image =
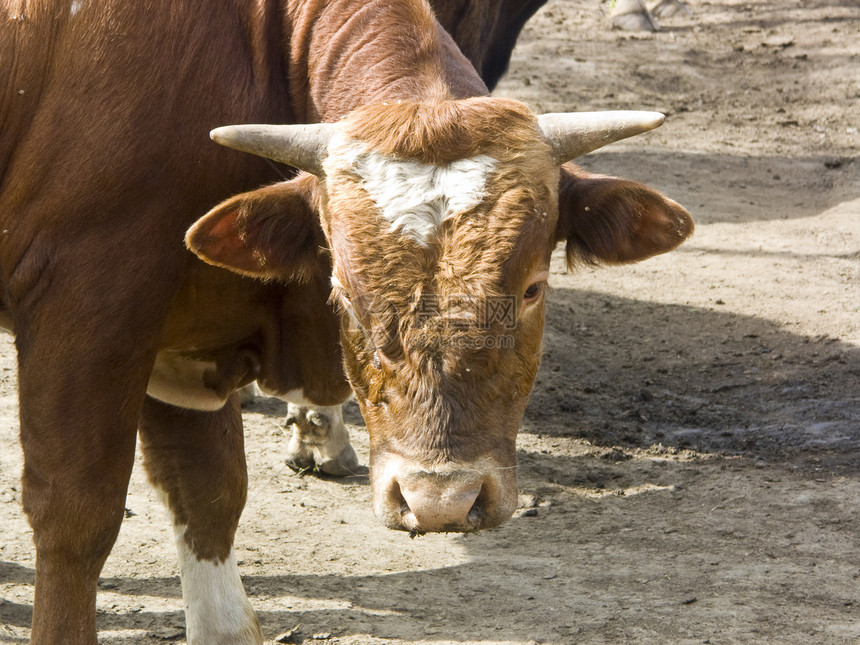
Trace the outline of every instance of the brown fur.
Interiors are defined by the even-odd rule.
[[[459,101],[402,101],[362,106],[351,113],[347,122],[346,134],[363,142],[378,152],[433,164],[442,164],[480,154],[486,154],[501,160],[528,163],[530,156],[549,150],[547,145],[537,137],[537,122],[535,116],[521,103],[513,100],[483,97],[477,97]]]
[[[317,181],[309,175],[301,175],[292,181],[276,184],[249,194],[241,194],[219,205],[225,216],[202,219],[188,231],[189,248],[199,255],[223,258],[221,266],[246,275],[274,279],[289,276],[298,280],[305,280],[325,272],[329,264],[324,238],[317,215],[319,198]],[[290,212],[290,218],[278,217],[282,212]]]
[[[683,207],[651,188],[639,183],[586,172],[571,164],[564,164],[559,189],[560,208],[567,213],[560,221],[556,239],[567,241],[567,260],[570,268],[582,264],[616,264],[640,261],[649,257],[672,250],[692,234],[694,227],[693,220]]]
[[[229,554],[246,496],[247,476],[244,457],[241,413],[237,398],[233,397],[230,402],[217,412],[201,412],[177,408],[148,398],[143,408],[139,433],[149,481],[167,496],[174,520],[177,524],[186,526],[185,539],[189,547],[203,559],[222,563]]]
[[[500,163],[486,189],[490,198],[476,208],[444,223],[437,239],[428,248],[390,229],[388,223],[373,216],[375,207],[348,168],[326,177],[322,214],[333,252],[335,271],[362,326],[355,329],[345,316],[342,337],[348,375],[371,431],[372,465],[391,453],[428,469],[443,468],[448,464],[490,463],[505,473],[503,490],[511,490],[516,461],[514,440],[538,365],[543,322],[543,303],[520,304],[530,276],[547,267],[555,235],[557,168],[552,164],[549,148],[538,133],[534,116],[519,103],[484,98],[440,103],[397,103],[369,106],[351,113],[344,130],[379,153],[439,164],[484,153],[494,156]],[[486,318],[485,303],[512,298],[518,321],[512,330]],[[504,520],[506,491],[501,500],[488,500],[484,509],[487,526]],[[512,347],[493,346],[499,338],[511,338]],[[386,485],[373,478],[377,492]]]
[[[21,439],[25,456],[23,501],[34,532],[37,564],[32,643],[95,644],[95,593],[98,574],[118,531],[140,422],[150,478],[167,490],[171,509],[189,522],[188,541],[199,558],[223,559],[244,496],[245,476],[235,407],[212,413],[184,412],[144,400],[156,351],[167,349],[216,362],[210,383],[221,391],[258,377],[279,391],[300,387],[320,403],[336,403],[348,394],[339,363],[337,318],[328,305],[328,259],[310,215],[319,205],[329,218],[322,222],[333,263],[353,266],[352,298],[365,283],[396,305],[391,315],[369,304],[365,327],[384,338],[397,334],[402,351],[387,346],[379,367],[364,332],[344,330],[348,367],[374,433],[373,450],[435,450],[428,461],[484,455],[503,467],[514,464],[513,439],[537,365],[543,314],[539,303],[521,313],[514,352],[447,350],[440,336],[416,336],[415,295],[521,294],[531,273],[546,262],[554,238],[567,239],[587,259],[625,261],[660,250],[683,234],[682,214],[658,194],[633,188],[618,200],[609,179],[596,183],[575,171],[555,228],[556,175],[548,170],[528,112],[508,101],[441,102],[486,94],[486,86],[421,0],[212,0],[202,20],[199,3],[176,1],[155,12],[123,0],[86,3],[72,16],[70,0],[42,0],[15,5],[23,16],[0,23],[0,85],[9,90],[0,102],[0,264],[3,320],[15,329],[19,360]],[[205,133],[227,123],[335,121],[366,104],[431,102],[472,125],[466,148],[493,151],[506,165],[489,189],[499,199],[447,226],[437,249],[430,253],[395,245],[403,242],[356,216],[369,211],[354,187],[315,196],[315,178],[269,187],[285,170],[210,143]],[[355,132],[388,150],[435,160],[451,158],[432,139],[454,139],[458,129],[449,115],[433,126],[428,112],[420,116],[429,136],[415,145],[400,138],[387,143],[360,117]],[[189,239],[191,246],[216,263],[268,279],[260,282],[205,265],[184,250],[183,234],[204,212],[223,201]],[[615,223],[606,229],[578,208],[580,186]],[[223,490],[202,516],[197,488],[212,484]],[[508,125],[517,132],[513,158],[505,157],[501,136]],[[339,201],[362,207],[342,230]],[[466,339],[482,338],[493,331],[477,328],[457,332]],[[383,278],[395,272],[400,291],[387,292]],[[510,510],[503,505],[485,521],[499,523]],[[411,421],[389,430],[389,413]],[[546,205],[546,218],[535,225],[532,210]],[[427,435],[408,433],[430,418]],[[429,330],[446,328],[438,317],[425,322]],[[372,250],[364,267],[357,260],[362,248]],[[392,376],[399,365],[407,365],[402,382]],[[232,196],[267,185],[256,195]],[[221,466],[213,484],[212,461]],[[516,492],[509,473],[504,485]],[[386,396],[392,412],[381,412]]]

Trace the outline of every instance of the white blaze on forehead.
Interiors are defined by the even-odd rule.
[[[440,165],[430,164],[411,159],[403,159],[367,150],[356,141],[353,145],[352,169],[361,177],[362,186],[377,206],[382,217],[391,224],[391,229],[411,236],[423,244],[427,244],[445,219],[474,208],[484,200],[487,181],[498,162],[491,156],[481,155]]]

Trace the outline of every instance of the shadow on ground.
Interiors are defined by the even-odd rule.
[[[525,428],[529,432],[580,437],[599,445],[645,448],[654,444],[771,459],[789,455],[831,460],[847,466],[857,466],[860,452],[860,349],[827,336],[809,337],[794,335],[767,320],[687,306],[654,304],[583,291],[555,289],[548,303],[545,355],[526,415]]]

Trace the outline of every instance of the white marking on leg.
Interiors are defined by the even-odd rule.
[[[262,645],[262,637],[258,621],[245,592],[240,576],[233,547],[224,562],[200,560],[190,547],[186,539],[187,526],[177,523],[169,504],[168,494],[157,485],[154,490],[170,516],[173,525],[180,569],[182,592],[186,617],[186,638],[188,645]]]
[[[208,560],[199,560],[185,541],[185,527],[175,527],[180,567],[183,598],[185,606],[187,641],[189,645],[207,644],[220,645],[261,645],[262,638],[257,620],[244,589],[236,561],[235,552],[232,548],[225,562],[215,562]]]

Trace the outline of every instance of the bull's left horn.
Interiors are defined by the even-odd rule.
[[[557,162],[560,164],[609,144],[659,127],[664,122],[665,116],[659,112],[641,111],[600,111],[598,112],[558,113],[543,114],[538,117],[539,124],[542,134],[554,149]]]
[[[317,175],[323,174],[322,165],[327,153],[327,147],[332,135],[335,124],[321,124],[275,125],[235,125],[216,128],[210,132],[210,137],[216,142],[225,146],[271,159]]]

